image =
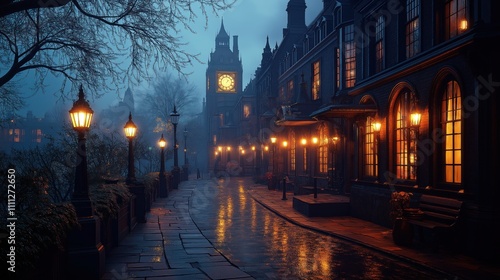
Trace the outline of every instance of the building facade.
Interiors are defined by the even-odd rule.
[[[412,191],[414,203],[423,194],[457,199],[464,202],[459,229],[461,250],[479,257],[499,258],[495,253],[500,247],[496,229],[500,222],[500,207],[496,200],[499,194],[494,174],[498,167],[498,98],[496,92],[500,84],[500,55],[493,42],[499,38],[500,22],[493,12],[500,10],[500,4],[492,0],[389,0],[385,1],[363,0],[343,1],[323,0],[323,9],[308,26],[304,23],[306,5],[304,0],[289,0],[287,8],[288,20],[281,43],[272,49],[266,41],[261,65],[243,92],[255,101],[256,127],[248,131],[256,141],[256,171],[287,175],[299,185],[311,185],[314,177],[320,186],[351,197],[351,215],[385,226],[391,226],[389,199],[393,191]],[[275,137],[277,141],[273,143],[269,140]]]
[[[264,45],[261,64],[250,83],[241,92],[241,61],[231,54],[223,25],[207,71],[207,99],[206,109],[209,131],[207,144],[212,155],[209,162],[228,161],[238,153],[232,154],[230,149],[252,150],[253,174],[273,173],[279,177],[286,175],[299,186],[311,185],[315,180],[320,187],[350,197],[351,215],[385,226],[391,227],[389,198],[394,191],[413,192],[413,204],[424,194],[457,199],[464,202],[459,229],[460,249],[471,255],[484,258],[498,258],[496,253],[500,248],[500,241],[497,237],[500,220],[499,190],[494,176],[498,168],[498,115],[499,101],[496,91],[500,85],[500,54],[493,43],[500,37],[500,20],[493,14],[500,9],[500,2],[489,0],[385,0],[323,1],[323,9],[309,25],[305,24],[305,0],[289,0],[286,11],[288,20],[281,42],[272,49],[267,39]],[[228,90],[221,79],[228,74],[234,82],[228,82]],[[217,55],[224,52],[232,59],[222,62]],[[239,168],[246,163],[238,156]],[[232,54],[238,53],[236,42]]]

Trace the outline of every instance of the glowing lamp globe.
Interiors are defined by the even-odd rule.
[[[73,128],[77,131],[85,131],[89,129],[92,119],[93,111],[90,107],[89,103],[85,99],[85,98],[82,86],[80,86],[79,95],[79,99],[73,103],[73,106],[69,112],[71,119]]]
[[[374,122],[372,125],[373,131],[376,132],[380,132],[381,128],[381,125],[383,125],[379,122]]]
[[[163,134],[162,134],[160,139],[158,143],[160,147],[161,148],[163,148],[161,149],[165,148],[167,143],[163,136]]]
[[[410,118],[410,126],[414,128],[418,128],[420,124],[421,120],[421,114],[419,112],[415,111],[416,112],[411,113]]]
[[[132,116],[130,112],[129,117],[129,119],[125,125],[124,128],[125,134],[127,138],[131,139],[135,137],[137,129],[137,127],[132,120]]]

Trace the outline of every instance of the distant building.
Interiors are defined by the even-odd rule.
[[[40,144],[44,144],[47,143],[47,136],[55,133],[60,130],[61,123],[55,123],[53,119],[46,116],[42,118],[35,117],[30,110],[25,117],[13,117],[2,125],[0,128],[0,149],[8,153],[12,148],[21,149],[30,148]]]
[[[208,153],[206,170],[214,172],[225,170],[227,164],[233,162],[238,158],[238,151],[237,147],[239,142],[238,132],[239,128],[239,110],[235,110],[235,106],[240,100],[242,96],[242,63],[239,55],[238,40],[238,36],[233,36],[233,49],[230,48],[230,37],[225,29],[224,23],[222,20],[220,30],[215,39],[215,49],[210,55],[206,72],[206,95],[203,110],[205,118],[206,140]]]

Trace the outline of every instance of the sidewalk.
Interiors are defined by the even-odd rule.
[[[147,213],[147,222],[139,225],[120,242],[120,245],[107,252],[105,273],[101,279],[105,280],[134,279],[174,279],[178,280],[207,279],[240,279],[244,280],[253,278],[232,264],[204,237],[191,219],[188,212],[189,198],[193,190],[188,185],[194,181],[182,182],[182,187],[170,193],[168,198],[161,198],[154,202],[151,211]]]
[[[249,192],[254,199],[273,212],[291,222],[303,227],[357,243],[370,248],[411,262],[415,264],[424,266],[450,275],[451,278],[458,279],[500,279],[500,267],[496,267],[483,264],[470,257],[442,252],[433,252],[430,250],[420,249],[416,249],[395,245],[392,239],[392,230],[367,221],[348,216],[342,217],[307,217],[294,210],[292,205],[293,197],[293,193],[287,193],[287,200],[282,200],[282,190],[268,190],[267,186],[259,185],[255,185],[249,189]]]

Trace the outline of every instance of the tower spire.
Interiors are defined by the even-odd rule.
[[[229,40],[230,40],[229,36],[226,31],[224,27],[224,23],[222,18],[221,22],[221,26],[219,32],[216,37],[216,49],[221,48],[229,48]]]
[[[272,54],[271,49],[269,43],[269,37],[267,36],[266,40],[266,44],[263,50],[261,64],[262,68],[263,67],[272,59]]]

